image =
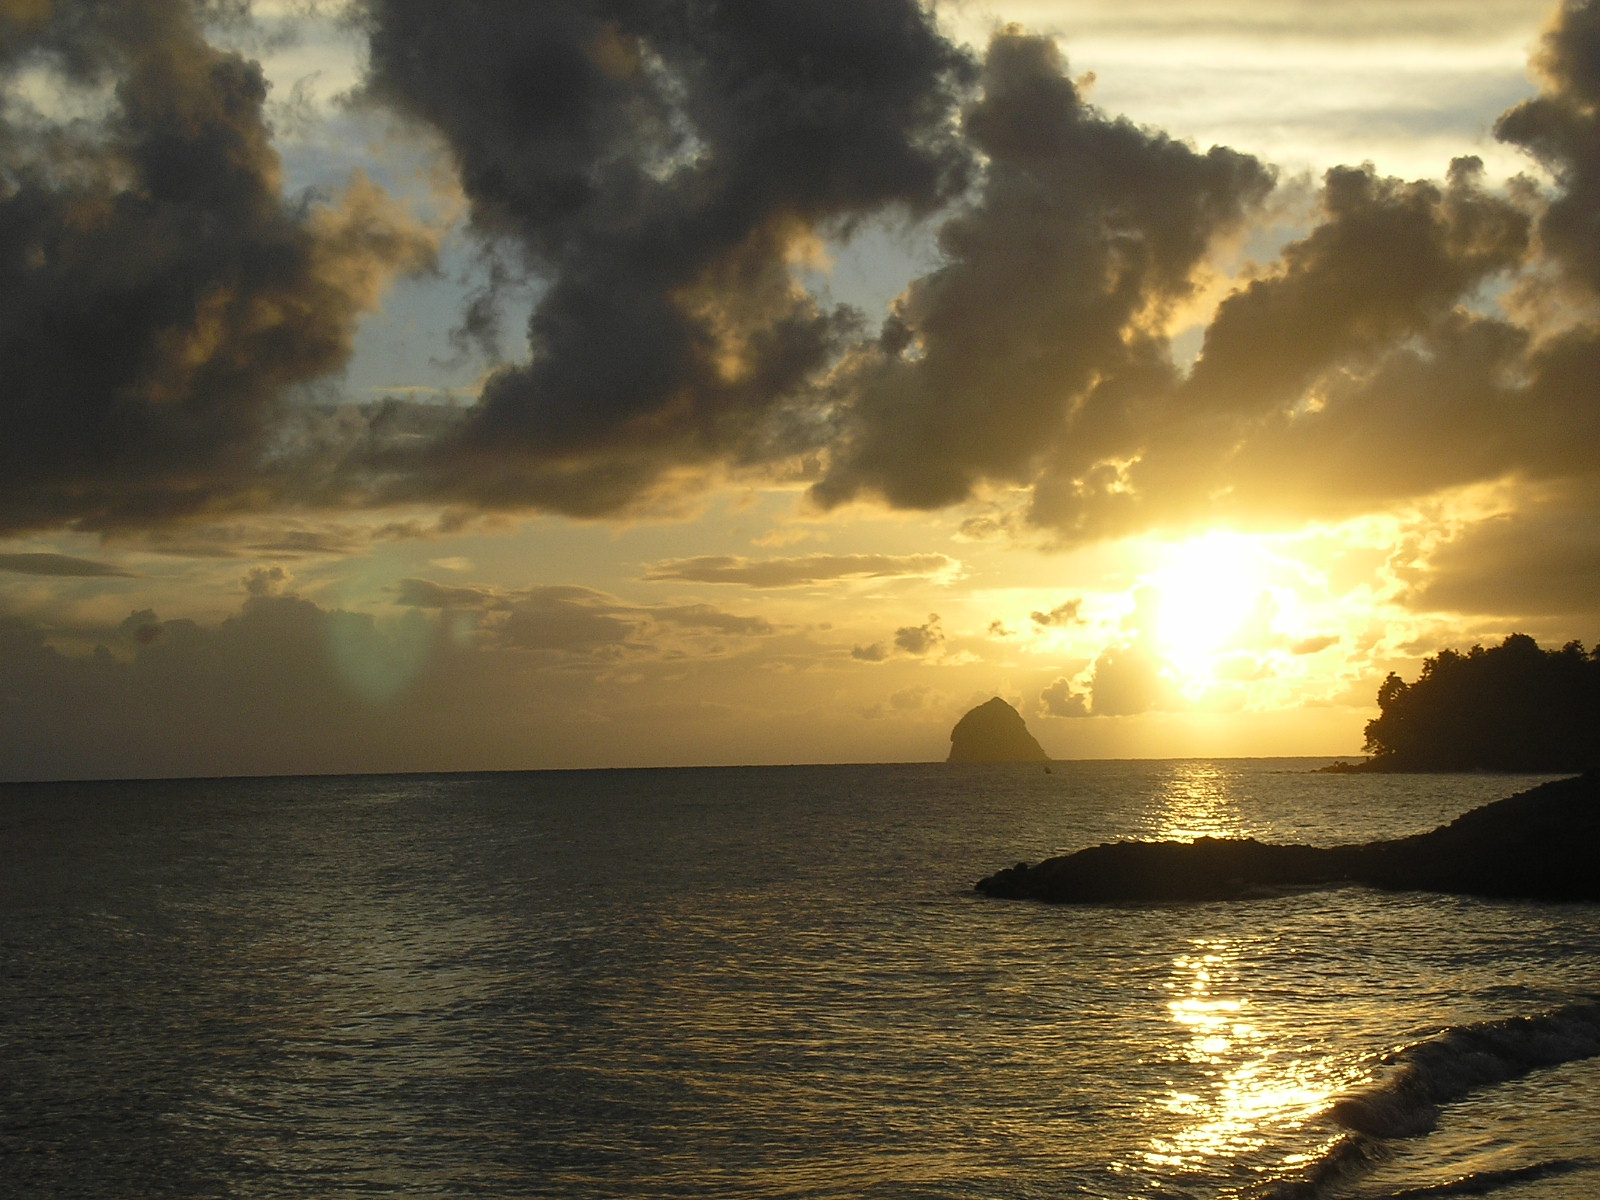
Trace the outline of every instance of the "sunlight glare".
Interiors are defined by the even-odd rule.
[[[1156,569],[1145,578],[1155,593],[1156,603],[1152,636],[1163,656],[1189,684],[1212,682],[1217,658],[1231,649],[1251,646],[1265,631],[1254,628],[1260,622],[1270,623],[1273,596],[1267,585],[1271,560],[1258,538],[1224,531],[1214,531],[1171,546]]]
[[[1268,1143],[1270,1131],[1302,1127],[1325,1108],[1337,1084],[1323,1066],[1297,1061],[1277,1039],[1251,1019],[1252,1000],[1241,989],[1239,947],[1223,938],[1197,941],[1191,953],[1178,956],[1168,988],[1175,996],[1166,1004],[1179,1038],[1185,1040],[1178,1053],[1201,1073],[1184,1073],[1184,1086],[1169,1091],[1162,1104],[1163,1111],[1182,1120],[1181,1125],[1153,1139],[1144,1156],[1151,1166],[1196,1170],[1207,1162],[1258,1152]]]
[[[1201,761],[1174,764],[1164,792],[1164,806],[1157,812],[1153,836],[1160,840],[1193,841],[1201,837],[1242,837],[1242,829],[1236,805],[1228,790],[1226,773],[1214,764]]]

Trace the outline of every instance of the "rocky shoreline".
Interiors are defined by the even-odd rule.
[[[1058,903],[1240,899],[1317,887],[1356,884],[1392,890],[1426,890],[1491,897],[1568,901],[1600,901],[1600,771],[1554,781],[1471,811],[1449,824],[1413,837],[1334,847],[1271,844],[1249,839],[1202,838],[1193,842],[1111,842],[1033,864],[1019,863],[978,881],[975,889],[990,896]]]

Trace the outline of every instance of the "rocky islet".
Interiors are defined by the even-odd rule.
[[[1491,897],[1567,901],[1600,901],[1600,771],[1551,782],[1471,811],[1446,825],[1412,837],[1333,847],[1264,843],[1251,839],[1202,838],[1192,842],[1120,842],[1103,844],[1033,864],[1019,863],[978,881],[975,889],[991,896],[1061,903],[1238,899],[1314,887],[1356,884],[1392,890],[1426,890]]]

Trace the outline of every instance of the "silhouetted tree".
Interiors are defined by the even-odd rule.
[[[1391,672],[1378,689],[1380,716],[1366,725],[1366,749],[1376,770],[1457,770],[1478,769],[1536,772],[1579,771],[1600,766],[1600,644],[1591,653],[1575,640],[1556,650],[1542,651],[1533,637],[1512,633],[1500,646],[1488,649],[1475,645],[1465,654],[1446,649],[1425,660],[1419,679],[1410,685]]]

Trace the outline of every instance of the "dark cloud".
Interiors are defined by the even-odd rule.
[[[1040,708],[1045,715],[1064,718],[1080,718],[1089,716],[1088,697],[1083,693],[1074,691],[1070,680],[1065,677],[1057,677],[1042,691],[1040,698]]]
[[[976,516],[963,519],[956,535],[957,540],[970,541],[981,541],[993,539],[1011,531],[1011,522],[1003,515],[999,517],[987,516]]]
[[[1309,235],[1285,248],[1277,270],[1225,299],[1206,332],[1202,352],[1186,384],[1184,403],[1207,413],[1271,413],[1300,398],[1308,384],[1329,366],[1356,360],[1429,328],[1485,277],[1516,265],[1527,247],[1528,225],[1524,212],[1478,187],[1481,164],[1471,158],[1454,163],[1447,187],[1378,177],[1371,168],[1336,168],[1327,174],[1322,193],[1323,221]]]
[[[763,637],[776,633],[776,627],[764,618],[729,613],[705,604],[673,605],[632,605],[603,592],[567,584],[511,589],[480,585],[450,585],[419,578],[406,578],[396,584],[394,601],[401,606],[493,615],[478,628],[491,640],[520,649],[586,653],[608,648],[650,653],[658,630],[668,628],[695,634],[720,634],[738,637]]]
[[[707,556],[662,562],[649,569],[644,578],[654,581],[675,580],[720,583],[736,583],[755,588],[792,587],[847,579],[901,577],[924,577],[947,574],[960,568],[959,562],[941,554],[904,555],[820,555],[754,560],[731,556]]]
[[[158,619],[154,610],[146,609],[133,612],[119,624],[118,632],[130,639],[137,645],[146,645],[160,638],[165,627]]]
[[[532,359],[494,373],[467,425],[417,468],[434,488],[487,504],[531,504],[583,515],[615,511],[651,490],[665,470],[681,463],[768,456],[783,423],[779,408],[827,366],[859,322],[850,310],[824,308],[792,280],[791,264],[817,235],[886,211],[925,214],[961,189],[971,163],[948,118],[972,68],[915,0],[806,4],[745,0],[676,4],[631,0],[557,0],[460,5],[449,0],[366,0],[371,55],[366,95],[434,129],[448,144],[479,231],[513,246],[548,284],[529,325]]]
[[[915,656],[926,656],[939,649],[945,641],[945,635],[940,624],[940,617],[931,613],[926,623],[916,626],[898,627],[893,638],[894,645],[904,653]]]
[[[899,627],[888,643],[876,642],[865,645],[855,645],[850,652],[854,660],[869,662],[883,662],[896,652],[913,657],[925,657],[935,653],[944,645],[946,637],[937,614],[931,614],[923,625]]]
[[[1102,114],[1084,101],[1053,42],[1012,30],[995,36],[984,67],[982,96],[966,113],[963,129],[988,162],[978,200],[945,223],[939,237],[946,265],[910,286],[876,346],[859,350],[840,368],[835,383],[846,416],[825,477],[812,491],[827,506],[870,491],[899,506],[933,508],[966,500],[980,480],[1028,483],[1092,391],[1129,375],[1164,381],[1173,371],[1156,329],[1163,314],[1193,293],[1194,278],[1216,238],[1237,228],[1272,187],[1272,174],[1253,158],[1220,147],[1203,154],[1180,142]]]
[[[1516,106],[1500,118],[1494,130],[1501,140],[1524,148],[1553,175],[1560,190],[1542,214],[1538,230],[1545,249],[1591,290],[1600,290],[1600,122],[1600,4],[1592,0],[1568,0],[1559,7],[1557,17],[1533,62],[1543,84],[1541,94]]]
[[[1043,627],[1083,623],[1079,613],[1083,602],[1081,596],[1063,602],[1047,612],[1033,611],[1030,618],[1035,624]]]
[[[282,595],[293,581],[294,576],[283,567],[274,565],[270,567],[259,567],[251,569],[241,581],[246,594],[255,597]]]
[[[963,523],[965,538],[1039,529],[1063,543],[1242,517],[1282,521],[1366,513],[1476,483],[1510,479],[1573,487],[1594,478],[1600,333],[1566,297],[1600,288],[1600,0],[1565,3],[1537,58],[1541,93],[1502,118],[1496,133],[1546,166],[1555,184],[1488,188],[1476,159],[1456,160],[1443,181],[1401,181],[1355,165],[1327,172],[1307,228],[1266,265],[1249,267],[1211,313],[1192,367],[1174,362],[1168,333],[1203,314],[1217,254],[1265,216],[1273,170],[1226,146],[1202,150],[1091,106],[1052,40],[1003,29],[979,63],[946,40],[917,0],[545,0],[362,0],[357,14],[371,50],[363,100],[424,128],[449,157],[489,264],[489,289],[470,298],[463,336],[493,340],[496,296],[524,284],[535,295],[527,360],[494,371],[475,405],[309,403],[303,389],[344,366],[357,323],[396,272],[427,268],[434,241],[369,183],[335,200],[284,196],[259,66],[207,40],[206,6],[181,0],[63,1],[0,8],[0,359],[7,371],[0,411],[0,531],[67,525],[119,534],[160,529],[174,553],[345,554],[384,537],[434,536],[472,512],[523,508],[602,518],[663,506],[739,473],[806,481],[824,507],[863,497],[924,510],[980,498],[993,510]],[[878,327],[802,287],[805,255],[874,223],[907,221],[938,237],[939,267],[910,284]],[[696,558],[658,564],[647,578],[785,586],[956,570],[945,556],[814,556],[792,559]],[[241,512],[449,505],[446,520],[396,522],[389,533],[314,525],[248,528]],[[29,106],[23,76],[57,82],[92,114],[71,122]],[[741,626],[684,610],[674,628],[739,635]],[[455,601],[511,628],[515,599]],[[665,611],[604,616],[673,625]]]
[[[151,611],[135,612],[122,625],[128,657],[111,654],[103,645],[85,656],[66,655],[51,645],[43,629],[0,619],[0,739],[10,777],[145,776],[357,769],[384,761],[452,756],[452,745],[481,741],[455,713],[471,693],[458,685],[452,663],[461,657],[421,614],[381,626],[365,615],[327,610],[294,596],[252,596],[234,616],[212,626],[185,620],[159,621]],[[503,726],[479,703],[476,720]]]
[[[1528,149],[1556,178],[1555,194],[1542,199],[1526,180],[1499,195],[1484,188],[1476,159],[1456,160],[1444,185],[1379,178],[1370,168],[1337,168],[1325,179],[1319,224],[1285,249],[1276,265],[1222,301],[1206,331],[1201,355],[1186,379],[1170,387],[1124,388],[1086,406],[1080,423],[1114,431],[1114,441],[1063,440],[1035,487],[1030,517],[1071,537],[1104,536],[1225,514],[1269,514],[1279,520],[1367,513],[1469,484],[1521,478],[1585,491],[1597,470],[1586,450],[1600,434],[1600,410],[1592,401],[1592,381],[1600,364],[1600,333],[1547,286],[1550,260],[1587,289],[1600,282],[1600,129],[1595,112],[1600,3],[1565,4],[1539,55],[1542,94],[1509,112],[1496,129],[1502,139]],[[1481,292],[1504,281],[1512,284],[1508,318],[1485,315]],[[1555,335],[1543,331],[1551,313],[1571,327]],[[1507,557],[1504,578],[1516,578],[1516,556]],[[1574,525],[1584,520],[1582,506],[1567,515]]]
[[[680,628],[711,631],[742,636],[764,636],[775,632],[775,628],[766,618],[741,616],[724,612],[703,604],[653,608],[649,610],[654,619]]]
[[[1430,556],[1425,573],[1406,599],[1409,607],[1419,611],[1524,618],[1583,618],[1590,623],[1600,619],[1600,484],[1591,479],[1582,485],[1563,485],[1524,497],[1519,510],[1476,522]]]
[[[1089,687],[1091,712],[1096,716],[1131,716],[1174,706],[1173,687],[1162,671],[1162,662],[1157,656],[1137,644],[1107,646],[1096,659]]]
[[[635,640],[640,631],[636,623],[614,614],[608,597],[576,588],[538,588],[518,596],[507,608],[505,619],[496,630],[504,644],[523,650],[589,653],[632,646],[644,647]]]
[[[1457,306],[1485,281],[1518,265],[1527,249],[1528,217],[1520,207],[1481,188],[1476,160],[1457,160],[1446,186],[1381,178],[1368,167],[1330,170],[1321,193],[1322,221],[1285,249],[1276,267],[1223,300],[1205,333],[1201,354],[1186,379],[1166,386],[1100,388],[1085,406],[1079,423],[1094,436],[1062,442],[1034,491],[1031,519],[1080,537],[1104,536],[1230,512],[1268,512],[1296,517],[1366,511],[1444,487],[1496,477],[1508,461],[1500,446],[1515,408],[1504,392],[1524,337],[1501,321],[1471,316]]]
[[[287,390],[343,367],[360,313],[374,307],[388,278],[431,262],[432,240],[371,185],[358,180],[337,204],[314,204],[282,195],[280,165],[262,115],[267,87],[258,65],[206,42],[197,6],[178,0],[130,0],[114,4],[62,1],[13,9],[0,47],[0,265],[0,357],[7,377],[0,405],[0,531],[68,524],[100,529],[159,522],[216,508],[258,506],[284,488],[270,486],[273,423]],[[59,122],[30,109],[14,86],[24,70],[44,72],[68,90],[104,99],[105,118]]]
[[[404,606],[431,609],[461,608],[468,609],[503,608],[509,602],[505,593],[501,590],[472,585],[455,586],[418,578],[404,578],[395,585],[396,596],[395,603]]]
[[[560,346],[536,334],[534,361],[503,376],[516,401],[494,399],[440,445],[488,428],[503,453],[470,472],[482,494],[524,488],[523,502],[593,515],[625,509],[664,476],[664,464],[759,463],[795,449],[821,452],[813,497],[828,506],[868,493],[899,507],[933,508],[963,501],[988,484],[1029,486],[1028,520],[1069,542],[1194,522],[1218,515],[1344,516],[1519,471],[1548,476],[1585,431],[1567,380],[1580,379],[1595,340],[1580,330],[1561,348],[1538,343],[1524,328],[1469,308],[1484,288],[1527,264],[1538,201],[1528,184],[1503,195],[1485,188],[1477,160],[1457,160],[1443,183],[1384,178],[1369,167],[1339,167],[1326,174],[1313,227],[1221,302],[1205,331],[1200,356],[1185,374],[1172,362],[1164,330],[1182,306],[1193,302],[1215,247],[1247,226],[1274,184],[1269,168],[1228,148],[1197,150],[1086,104],[1053,42],[1011,29],[994,37],[959,129],[977,162],[975,188],[938,227],[943,265],[909,287],[876,338],[852,340],[843,326],[805,367],[728,401],[730,383],[685,369],[665,374],[679,397],[669,421],[655,399],[631,409],[616,396],[657,394],[609,377],[570,436],[552,397],[594,393],[587,383],[553,386]],[[595,94],[580,105],[591,141],[562,142],[585,164],[615,146],[617,178],[632,178],[644,145],[695,137],[701,166],[716,157],[693,120],[662,123],[658,78],[633,67],[614,77],[595,65],[657,36],[645,20],[611,26],[573,25],[566,43],[583,49]],[[1557,52],[1586,28],[1588,5],[1569,10],[1546,56],[1546,109],[1580,93],[1581,71]],[[610,204],[608,175],[518,235],[534,247],[550,222],[584,221]],[[752,266],[715,280],[716,304],[744,303],[772,277]],[[748,360],[748,325],[724,312],[700,341],[726,358],[732,329]],[[946,111],[964,75],[945,58],[921,77]],[[645,337],[628,334],[632,345],[590,357],[609,364],[664,361]],[[558,282],[546,302],[565,313],[560,281],[577,260],[539,249],[531,257]],[[679,284],[676,315],[651,317],[652,329],[681,332],[687,285]],[[505,211],[482,206],[481,219],[500,228],[523,210],[499,192]],[[749,434],[780,410],[787,433],[766,442]],[[675,167],[639,193],[647,207],[682,170]],[[787,275],[765,293],[809,305]],[[706,432],[709,410],[727,415],[733,439]],[[1004,515],[969,524],[967,537],[1003,530]],[[702,424],[692,448],[678,438],[693,413]],[[641,213],[630,209],[618,226],[630,238]],[[647,236],[655,254],[667,253],[658,229]],[[597,300],[584,322],[610,320]],[[508,153],[509,133],[481,151]],[[1579,191],[1569,170],[1563,196]]]
[[[134,612],[124,623],[126,658],[101,647],[88,656],[68,655],[51,646],[43,629],[0,619],[0,738],[9,778],[112,777],[465,768],[508,759],[505,749],[546,736],[524,709],[514,717],[486,699],[506,687],[509,675],[494,658],[457,646],[420,613],[381,626],[365,615],[326,610],[296,596],[249,597],[237,614],[213,626]]]
[[[245,542],[241,548],[246,553],[293,558],[297,558],[309,555],[348,556],[358,552],[364,547],[364,540],[349,534],[331,531],[292,530],[284,532],[280,537],[269,541]]]
[[[867,761],[877,745],[837,703],[837,681],[807,668],[837,654],[795,631],[742,640],[724,631],[683,629],[646,616],[617,616],[641,631],[620,647],[594,626],[533,631],[554,649],[522,649],[462,613],[398,608],[376,615],[339,610],[292,595],[244,597],[232,615],[220,621],[165,620],[147,609],[132,613],[115,628],[72,626],[59,614],[49,627],[0,614],[0,771],[6,779],[411,771],[510,770],[543,767],[794,760],[794,713],[829,710],[847,741],[814,751],[824,761]],[[579,589],[538,597],[558,608],[605,604],[595,593]],[[917,735],[911,729],[890,754],[904,760],[916,758]]]
[[[1542,425],[1552,432],[1515,384],[1525,370],[1526,335],[1504,322],[1455,311],[1363,369],[1338,368],[1317,381],[1318,408],[1299,411],[1282,409],[1257,421],[1231,454],[1218,454],[1210,479],[1230,478],[1232,505],[1296,515],[1338,515],[1366,512],[1461,485],[1492,480],[1524,464],[1545,467],[1519,447]]]
[[[1299,656],[1316,654],[1338,643],[1341,639],[1336,635],[1318,635],[1295,641],[1289,647],[1290,653]]]
[[[1600,2],[1565,7],[1539,58],[1543,93],[1505,116],[1498,133],[1551,168],[1558,191],[1546,199],[1526,180],[1500,193],[1485,187],[1477,159],[1457,159],[1442,182],[1387,179],[1367,165],[1328,171],[1310,228],[1220,302],[1186,373],[1172,362],[1166,330],[1197,294],[1217,245],[1247,229],[1274,184],[1270,168],[1223,146],[1205,152],[1101,112],[1085,101],[1053,42],[1008,28],[993,39],[976,80],[919,20],[894,26],[920,52],[892,55],[898,97],[922,96],[872,127],[906,132],[966,96],[957,143],[935,139],[942,168],[921,178],[951,181],[966,158],[973,187],[941,216],[941,267],[910,285],[876,336],[862,337],[845,321],[811,342],[795,372],[772,368],[758,331],[825,319],[777,262],[781,243],[908,198],[891,187],[823,188],[839,205],[790,204],[785,235],[758,205],[738,236],[707,252],[699,208],[679,209],[678,184],[710,175],[721,153],[767,154],[774,128],[752,117],[747,144],[698,108],[696,55],[732,13],[713,5],[670,37],[633,9],[548,7],[536,42],[571,68],[564,107],[545,96],[525,130],[494,121],[450,136],[466,177],[488,162],[473,210],[482,227],[511,231],[554,285],[534,320],[534,360],[506,372],[462,428],[440,425],[415,444],[447,452],[391,459],[401,496],[462,495],[475,504],[523,503],[593,516],[620,511],[705,480],[668,467],[760,466],[799,450],[812,454],[813,497],[827,507],[865,494],[911,509],[958,504],[991,485],[1027,487],[1026,520],[1066,543],[1238,516],[1290,520],[1351,515],[1510,475],[1552,479],[1592,469],[1577,460],[1600,423],[1582,388],[1600,359],[1600,337],[1583,325],[1552,341],[1510,318],[1486,315],[1486,287],[1538,287],[1541,249],[1587,280],[1600,260],[1600,171],[1588,46],[1600,24]],[[411,84],[428,103],[386,78],[380,54],[371,90],[449,130],[457,127],[435,110],[454,74]],[[588,277],[591,221],[604,212],[612,232],[602,295],[579,303],[564,281]],[[755,78],[742,63],[775,11],[760,5],[715,88]],[[663,292],[646,266],[682,251],[698,276]],[[408,29],[429,7],[377,5],[375,33]],[[969,519],[962,536],[990,536],[1016,526],[1007,513]],[[580,359],[567,352],[600,328],[627,341]],[[608,306],[652,303],[648,336]],[[822,21],[840,54],[860,29]],[[943,183],[917,192],[926,208],[955,196]],[[670,237],[650,219],[669,208],[681,218]],[[674,351],[694,328],[704,356]],[[823,173],[858,164],[844,148]],[[639,164],[655,153],[654,175],[639,184]],[[561,337],[539,331],[559,313]],[[649,363],[649,382],[627,374]]]
[[[132,577],[134,573],[109,563],[49,552],[0,553],[0,570],[33,575],[67,577]]]

